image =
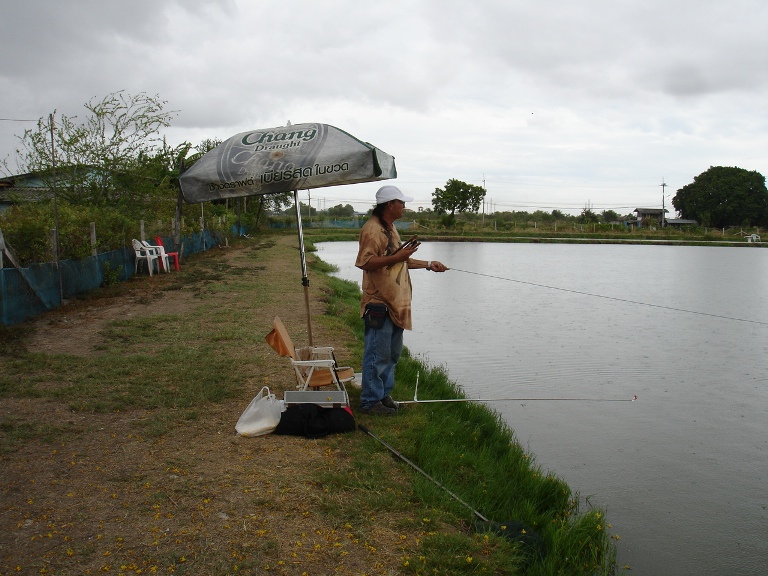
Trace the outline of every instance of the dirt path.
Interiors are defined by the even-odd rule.
[[[262,342],[276,313],[294,330],[304,322],[303,296],[297,282],[298,259],[271,256],[269,248],[250,246],[218,250],[203,257],[214,272],[224,270],[227,281],[264,273],[287,279],[273,287],[280,297],[265,298],[265,303],[250,310],[253,330],[259,333],[242,353],[267,360],[249,375],[241,397],[218,404],[207,404],[195,418],[172,410],[135,410],[104,414],[73,412],[65,402],[44,398],[2,397],[1,421],[32,424],[38,435],[16,451],[0,454],[0,574],[303,574],[397,574],[404,550],[416,544],[384,521],[357,525],[353,522],[330,522],[321,509],[334,504],[335,495],[316,483],[307,481],[307,470],[353,470],[347,456],[349,443],[359,441],[359,435],[350,434],[318,440],[273,435],[245,439],[234,434],[234,422],[264,381],[277,392],[293,384],[289,367]],[[199,296],[218,287],[215,277],[174,287],[179,278],[171,274],[130,280],[116,295],[76,302],[37,319],[26,347],[47,356],[62,354],[90,358],[99,356],[103,331],[115,320],[141,317],[160,307],[163,314],[195,315],[205,303]],[[320,296],[313,296],[313,315],[324,311]],[[47,422],[53,431],[66,429],[64,436],[45,437]],[[316,344],[326,336],[322,325],[317,325]],[[248,250],[262,249],[263,258],[254,259]],[[224,297],[237,301],[236,285]]]

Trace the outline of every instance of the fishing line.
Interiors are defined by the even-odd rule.
[[[542,288],[605,299],[626,303],[651,307],[672,311],[699,315],[722,319],[768,326],[768,322],[727,316],[660,305],[597,294],[576,290],[541,284],[498,276],[489,274],[463,270],[451,267],[450,270],[511,282]]]
[[[441,483],[427,473],[413,462],[406,457],[389,444],[375,434],[362,424],[358,424],[358,428],[363,432],[370,436],[385,447],[397,457],[427,478],[457,501],[470,510],[476,516],[481,520],[485,522],[490,522],[487,518],[480,513]]]
[[[490,398],[486,399],[478,398],[431,399],[423,400],[418,400],[418,389],[420,372],[417,372],[413,400],[396,401],[399,404],[413,404],[436,403],[459,402],[488,402],[511,401],[572,401],[595,402],[633,402],[637,400],[639,396],[635,395],[631,398],[586,398],[564,397],[545,397],[533,398],[535,397],[525,398],[518,397],[512,398]]]

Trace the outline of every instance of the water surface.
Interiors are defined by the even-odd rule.
[[[553,471],[590,502],[606,509],[618,545],[620,565],[629,565],[634,573],[654,575],[761,575],[768,570],[768,291],[768,249],[710,247],[537,244],[431,243],[421,246],[418,257],[438,260],[455,269],[443,274],[412,270],[414,290],[414,331],[406,332],[405,344],[415,354],[435,365],[443,365],[469,396],[480,398],[588,398],[601,401],[511,401],[492,403],[543,468]],[[319,243],[319,257],[339,267],[340,276],[360,283],[362,273],[353,266],[357,248],[356,242]]]

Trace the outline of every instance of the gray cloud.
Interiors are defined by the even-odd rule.
[[[83,113],[83,102],[117,90],[159,94],[178,115],[167,135],[176,142],[227,136],[253,127],[312,121],[336,124],[396,155],[400,177],[426,205],[433,189],[453,177],[479,183],[485,173],[490,192],[512,205],[532,202],[581,205],[589,199],[607,206],[655,201],[662,176],[676,190],[713,164],[731,164],[768,173],[765,102],[768,83],[768,6],[761,0],[715,3],[684,0],[635,2],[550,0],[536,3],[521,0],[363,3],[353,0],[284,2],[139,0],[131,2],[4,0],[0,28],[5,53],[0,62],[0,118],[37,118],[54,111],[72,116]],[[11,153],[19,125],[0,122],[0,157]],[[365,186],[325,191],[329,195],[353,197],[370,194]]]

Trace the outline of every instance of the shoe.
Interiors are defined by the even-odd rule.
[[[368,407],[360,409],[363,414],[380,415],[395,415],[397,412],[397,410],[386,406],[380,401]]]
[[[399,408],[399,404],[391,398],[392,397],[388,395],[382,399],[381,402],[385,407],[395,409],[393,410],[398,410]]]

